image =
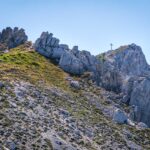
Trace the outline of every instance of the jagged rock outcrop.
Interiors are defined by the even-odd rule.
[[[74,74],[79,75],[83,74],[85,71],[98,72],[100,71],[98,66],[100,66],[100,64],[98,60],[87,51],[79,51],[78,48],[76,49],[73,48],[72,50],[67,52],[63,54],[60,60],[59,64],[61,68],[67,72]]]
[[[149,66],[147,63],[144,55],[141,48],[138,46],[134,44],[130,44],[132,45],[123,46],[115,50],[109,51],[98,56],[98,57],[103,63],[102,68],[103,66],[102,73],[102,77],[101,82],[102,80],[102,86],[109,90],[111,89],[111,90],[116,92],[120,92],[122,91],[122,87],[124,84],[124,82],[127,82],[131,77],[140,76],[144,74],[149,74]]]
[[[54,60],[58,62],[62,54],[64,53],[65,49],[68,46],[59,46],[59,39],[55,38],[51,32],[50,34],[47,32],[43,32],[40,37],[40,38],[37,39],[34,45],[35,49],[42,55],[48,58],[54,59],[56,59]]]
[[[110,64],[110,66],[112,66],[121,73],[125,76],[136,76],[144,74],[149,70],[149,67],[147,63],[144,55],[142,51],[141,47],[135,44],[130,44],[132,45],[122,46],[118,49],[111,51],[107,51],[109,52],[105,53],[105,58],[106,62]]]
[[[99,68],[100,62],[93,56],[87,51],[82,51],[78,50],[78,46],[74,46],[72,50],[70,50],[68,46],[64,44],[59,44],[59,39],[55,38],[51,32],[50,34],[47,32],[43,32],[40,37],[40,38],[37,39],[34,45],[35,49],[41,54],[48,58],[52,59],[59,64],[60,67],[65,71],[72,74],[76,75],[80,75],[84,73],[85,71],[98,72],[99,72]]]
[[[127,46],[123,46],[113,51],[109,51],[101,55],[99,55],[100,60],[103,62],[103,66],[101,79],[102,86],[109,90],[116,92],[122,93],[123,97],[122,98],[122,102],[124,102],[130,105],[134,105],[134,112],[133,116],[134,116],[132,119],[138,122],[143,122],[150,126],[150,119],[149,121],[150,115],[150,98],[149,100],[150,94],[149,96],[150,90],[150,81],[149,79],[150,75],[149,66],[146,61],[145,57],[140,47],[134,44],[132,44]]]
[[[28,38],[26,34],[25,33],[24,29],[20,28],[22,29],[19,29],[16,27],[13,29],[9,27],[8,26],[5,30],[4,28],[2,32],[0,32],[0,50],[3,50],[13,48],[25,43],[26,42]]]

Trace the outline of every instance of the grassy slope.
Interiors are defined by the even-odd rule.
[[[20,46],[11,50],[10,52],[2,55],[0,55],[0,76],[1,80],[15,80],[13,79],[28,81],[36,85],[42,84],[40,85],[56,86],[59,88],[67,91],[70,90],[68,85],[65,80],[65,78],[67,74],[63,72],[60,68],[54,65],[48,60],[43,57],[34,51],[30,51],[26,48],[24,46]],[[73,98],[72,101],[76,103],[72,104],[70,104],[70,102],[65,99],[65,97],[63,101],[63,97],[58,98],[54,100],[56,106],[60,107],[65,108],[76,118],[80,120],[80,119],[88,125],[93,127],[97,124],[100,124],[104,129],[102,130],[107,131],[110,133],[99,131],[97,131],[97,134],[94,141],[99,145],[100,145],[110,137],[115,141],[120,141],[118,142],[122,144],[125,143],[125,142],[126,141],[122,140],[121,135],[123,128],[127,128],[130,132],[135,134],[135,136],[133,136],[131,140],[134,141],[139,144],[146,148],[149,148],[148,143],[146,145],[143,141],[149,140],[149,136],[150,134],[149,130],[141,131],[139,131],[133,128],[130,128],[126,125],[122,125],[122,126],[115,124],[110,120],[107,118],[98,110],[88,102],[83,93],[84,93],[85,89],[84,90],[76,93],[76,91],[72,93],[71,92]],[[85,147],[88,147],[87,143],[84,143]],[[102,134],[102,136],[98,135]],[[99,90],[98,93],[100,93]],[[7,103],[4,104],[7,105]]]
[[[37,53],[37,52],[29,50],[23,46],[19,46],[19,47],[13,49],[9,52],[2,55],[0,55],[0,76],[1,80],[12,79],[21,79],[37,85],[40,84],[47,85],[56,86],[62,89],[67,90],[67,88],[65,78],[67,75],[67,74],[63,72],[60,68],[56,66],[42,56]]]

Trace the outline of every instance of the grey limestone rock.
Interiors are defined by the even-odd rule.
[[[148,71],[149,67],[147,63],[144,55],[142,51],[141,47],[135,44],[129,44],[131,45],[123,46],[113,51],[109,51],[106,53],[105,54],[105,58],[106,62],[110,64],[112,66],[122,74],[125,76],[127,75],[130,76],[135,76],[144,74]]]
[[[37,39],[34,45],[35,48],[37,52],[38,52],[42,55],[50,59],[52,59],[59,64],[60,67],[65,71],[71,74],[77,75],[81,75],[82,74],[86,71],[94,72],[95,76],[96,74],[98,79],[98,75],[100,63],[95,56],[93,56],[87,51],[80,51],[78,48],[78,46],[74,46],[70,51],[68,45],[64,44],[59,44],[59,39],[55,38],[51,32],[50,34],[47,32],[43,32],[40,37],[40,38]]]
[[[140,79],[135,81],[133,85],[129,103],[130,105],[134,105],[135,107],[135,112],[134,110],[135,114],[135,121],[139,122],[143,122],[147,124],[149,127],[150,125],[150,118],[149,120],[150,116],[150,77],[146,77],[144,78],[140,78]]]
[[[59,44],[59,39],[55,38],[52,33],[44,32],[43,32],[40,37],[40,38],[37,39],[34,45],[35,50],[41,54],[42,55],[50,59],[52,59],[56,61],[58,63],[61,57],[64,53],[65,51],[69,49],[68,45],[64,44]]]
[[[59,62],[59,65],[63,70],[72,74],[80,75],[81,74],[85,71],[85,69],[82,62],[76,57],[71,53],[69,52],[65,52],[62,56]]]
[[[145,124],[146,123],[141,122],[140,121],[137,125],[137,129],[145,129],[149,127]]]
[[[70,82],[71,87],[75,88],[76,89],[80,89],[80,85],[78,81],[73,80],[71,81]]]
[[[144,55],[141,48],[135,44],[131,44],[126,46],[121,46],[121,47],[115,50],[112,50],[107,52],[102,55],[99,55],[98,57],[102,63],[101,72],[101,78],[102,86],[109,90],[111,90],[117,92],[122,92],[122,89],[124,85],[126,82],[129,83],[128,80],[137,76],[140,76],[149,74],[149,66],[147,63]],[[126,101],[126,98],[123,100]]]
[[[121,110],[117,108],[118,109],[115,109],[113,116],[113,120],[118,123],[121,124],[127,123],[127,119],[128,119],[125,113]]]
[[[122,102],[124,102],[132,106],[134,105],[134,108],[132,112],[132,119],[135,121],[139,122],[143,122],[150,126],[150,119],[149,121],[150,115],[150,93],[150,75],[149,66],[146,61],[145,57],[140,47],[134,44],[130,44],[132,45],[123,46],[113,51],[109,51],[104,55],[103,70],[101,78],[102,76],[102,86],[109,90],[122,92],[123,94]]]
[[[0,34],[0,44],[5,46],[5,49],[9,48],[7,49],[13,48],[25,43],[26,42],[28,38],[26,34],[25,33],[24,29],[21,28],[20,30],[18,27],[16,27],[13,29],[9,27],[8,26],[5,30],[4,28]]]
[[[77,47],[77,46],[72,49],[72,50],[67,52],[63,54],[60,60],[59,64],[61,68],[67,72],[77,75],[80,75],[87,71],[94,72],[95,74],[100,72],[100,63],[97,59],[96,57],[91,55],[90,52],[86,51],[79,51]]]

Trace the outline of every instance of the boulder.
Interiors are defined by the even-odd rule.
[[[25,33],[24,29],[20,28],[22,29],[19,29],[16,27],[13,29],[9,27],[8,26],[5,30],[4,28],[0,34],[0,43],[1,45],[5,45],[5,49],[9,48],[7,49],[13,48],[25,43],[26,42],[28,38],[26,34]]]
[[[70,82],[71,87],[75,88],[76,89],[80,89],[80,85],[78,81],[73,80],[71,81]]]
[[[117,108],[117,109],[114,110],[113,119],[114,121],[120,124],[128,123],[127,122],[128,119],[125,113],[121,110]]]
[[[136,127],[138,129],[142,130],[148,128],[148,126],[144,123],[143,122],[139,122]]]

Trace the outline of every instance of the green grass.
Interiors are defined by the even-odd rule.
[[[27,81],[31,83],[39,85],[41,84],[45,85],[56,86],[62,89],[67,90],[68,90],[68,86],[65,80],[65,78],[67,75],[66,73],[62,71],[59,67],[50,62],[51,61],[47,59],[36,52],[37,51],[27,49],[24,45],[20,46],[11,50],[10,51],[10,52],[0,55],[0,77],[2,80],[19,79]]]

